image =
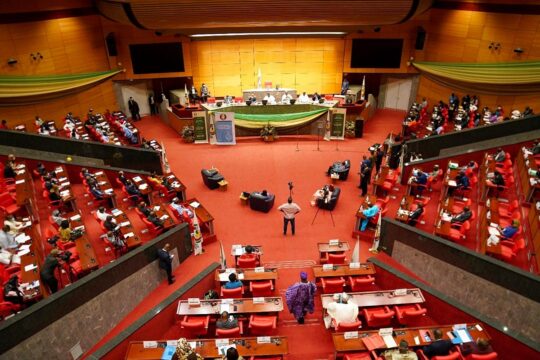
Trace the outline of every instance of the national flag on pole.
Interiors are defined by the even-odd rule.
[[[261,69],[259,68],[258,67],[257,83],[257,88],[260,89],[262,88],[262,78]]]
[[[188,92],[187,83],[185,83],[185,94],[186,104],[189,104],[189,94]]]
[[[165,146],[163,142],[161,144],[162,149],[161,156],[163,166],[166,174],[170,173],[170,164],[169,166],[168,160],[166,156]]]
[[[357,235],[357,238],[355,246],[352,253],[351,262],[354,262],[359,263],[360,261],[360,244],[359,235]]]
[[[365,76],[364,74],[361,90],[361,97],[360,95],[361,100],[364,100],[365,98]]]
[[[222,241],[221,240],[219,241],[220,245],[220,260],[221,268],[222,270],[226,269],[226,257]]]
[[[382,221],[382,215],[380,212],[379,215],[373,243],[371,249],[368,250],[373,253],[378,253],[379,242],[381,229]]]

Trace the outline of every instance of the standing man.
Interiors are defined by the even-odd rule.
[[[61,252],[57,249],[53,249],[47,257],[46,257],[44,262],[41,267],[40,274],[41,281],[46,284],[52,294],[58,291],[58,281],[55,275],[55,271],[57,267],[60,267],[59,257]]]
[[[149,98],[148,96],[148,101],[151,112],[151,115],[153,115],[157,114],[157,105],[155,101],[153,93],[150,93]]]
[[[384,152],[381,146],[379,146],[376,151],[376,157],[375,164],[377,175],[380,171],[380,170],[385,153]]]
[[[349,90],[349,82],[347,78],[345,77],[344,76],[341,88],[341,95],[346,95],[348,90]]]
[[[284,214],[284,222],[283,235],[286,235],[288,224],[290,221],[291,227],[292,235],[295,235],[295,215],[302,210],[300,208],[296,203],[293,203],[292,197],[289,197],[287,202],[279,206],[278,209],[280,211]]]
[[[367,167],[364,167],[360,175],[361,177],[360,187],[362,191],[361,196],[366,196],[368,191],[368,187],[371,177],[371,168],[366,166]]]
[[[135,121],[140,120],[139,107],[138,103],[132,98],[134,97],[130,97],[128,103],[128,107],[130,112],[132,116],[132,120]]]
[[[207,102],[207,99],[209,95],[209,91],[208,86],[204,83],[202,83],[200,91],[200,97],[202,102],[205,103]]]
[[[169,253],[170,248],[170,244],[166,243],[162,249],[158,250],[159,268],[166,270],[169,285],[174,283],[175,279],[173,275],[172,274],[172,259],[175,256]]]
[[[307,280],[308,276],[306,272],[302,271],[300,274],[300,281],[290,286],[286,291],[286,300],[289,311],[294,315],[299,324],[304,324],[304,316],[309,312],[311,315],[314,311],[314,297],[316,292],[316,288],[315,284]]]

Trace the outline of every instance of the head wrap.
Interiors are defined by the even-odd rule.
[[[300,274],[301,281],[302,280],[307,280],[308,276],[306,272],[305,271],[301,271]]]

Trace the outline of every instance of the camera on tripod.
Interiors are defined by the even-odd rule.
[[[294,186],[292,181],[290,181],[289,183],[288,181],[289,190],[292,190]]]

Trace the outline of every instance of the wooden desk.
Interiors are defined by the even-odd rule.
[[[283,299],[280,297],[264,297],[265,303],[253,303],[253,298],[232,299],[232,304],[230,304],[228,312],[231,314],[243,314],[266,313],[277,313],[283,311]],[[193,307],[189,305],[187,300],[180,300],[177,309],[177,315],[181,316],[188,315],[219,315],[222,311],[221,307],[222,301],[226,301],[230,299],[222,299],[220,300],[200,300],[200,306]]]
[[[204,233],[205,227],[208,235],[214,235],[213,217],[203,205],[198,202],[196,198],[191,198],[183,203],[184,207],[188,205],[193,208],[195,213],[198,218],[201,229]],[[195,202],[200,204],[196,207],[191,205],[191,204]]]
[[[362,212],[362,211],[370,206],[369,204],[373,205],[375,204],[377,200],[377,196],[375,195],[366,195],[365,197],[361,197],[360,200],[360,204],[359,208],[356,213],[356,222],[355,229],[353,230],[357,231],[360,229],[361,221],[365,218]]]
[[[136,185],[141,194],[145,197],[150,205],[153,204],[153,199],[151,195],[150,194],[152,193],[152,189],[149,185],[143,178],[142,176],[138,175],[131,177],[132,182]]]
[[[242,274],[242,278],[238,279],[245,283],[252,281],[258,281],[271,280],[275,288],[275,282],[278,278],[278,270],[274,268],[265,268],[263,272],[257,272],[253,269],[246,269],[236,268],[235,273],[239,275]],[[218,283],[223,283],[228,281],[228,274],[231,273],[224,270],[217,269],[215,273],[215,281]]]
[[[398,345],[401,340],[406,340],[410,348],[420,347],[430,344],[420,335],[419,330],[429,330],[433,338],[433,330],[440,329],[443,334],[443,339],[449,339],[447,333],[447,332],[452,331],[452,325],[438,325],[434,326],[430,326],[410,328],[394,328],[395,334],[394,339]],[[373,330],[369,331],[363,331],[359,332],[359,337],[355,339],[344,339],[344,333],[333,333],[332,336],[336,353],[355,351],[363,351],[367,350],[361,338],[363,338],[373,334],[377,334],[379,330]],[[467,324],[468,330],[473,340],[482,337],[486,339],[491,339],[488,333],[484,329],[483,324],[479,324],[483,330],[479,331],[476,327],[476,324]],[[414,340],[415,336],[419,338],[419,344],[417,345]],[[388,349],[384,347],[383,350]]]
[[[447,198],[449,186],[450,187],[455,187],[457,186],[450,185],[450,181],[455,181],[456,176],[458,175],[462,168],[458,163],[458,167],[453,169],[450,168],[450,163],[452,163],[451,159],[448,164],[447,170],[444,177],[442,189],[441,194],[441,199]]]
[[[396,220],[404,223],[408,223],[409,219],[409,215],[412,210],[412,205],[415,204],[415,197],[410,195],[404,195],[401,201],[400,206],[397,212],[395,218]],[[406,213],[401,213],[399,210],[404,210],[408,212]]]
[[[365,292],[355,292],[347,293],[350,297],[350,302],[357,304],[361,308],[366,307],[389,306],[411,304],[417,304],[426,302],[420,289],[416,288],[407,289],[407,294],[402,296],[394,296],[394,290],[373,291]],[[326,308],[329,303],[333,302],[333,294],[323,294],[321,296],[323,308]]]
[[[530,181],[531,177],[528,172],[530,170],[538,171],[538,167],[536,163],[534,155],[528,155],[527,159],[525,159],[524,151],[519,151],[516,160],[517,169],[519,174],[520,181],[524,196],[524,201],[530,203],[531,203],[536,196],[540,189],[540,184],[538,181],[536,184],[532,185]]]
[[[382,165],[379,174],[376,175],[372,183],[373,187],[373,194],[377,196],[378,195],[377,191],[379,188],[379,186],[383,186],[384,182],[390,178],[391,180],[394,175],[395,170],[391,169],[388,165]]]
[[[348,242],[344,241],[339,241],[338,245],[330,245],[330,243],[318,243],[318,249],[321,257],[326,253],[336,253],[336,252],[340,253],[349,250],[349,246]]]
[[[238,262],[238,258],[244,254],[245,254],[245,249],[246,245],[240,245],[240,247],[237,247],[237,245],[232,245],[231,250],[231,254],[234,258],[234,261],[235,267]],[[261,263],[260,259],[263,254],[263,250],[262,246],[258,245],[250,245],[254,248],[254,252],[252,254],[256,256],[257,260],[257,264]]]
[[[118,209],[113,209],[111,213],[113,217],[116,222],[120,227],[119,231],[123,237],[128,249],[132,249],[141,245],[142,243],[141,239],[135,234],[133,225],[131,223],[128,217],[125,213]],[[130,223],[123,226],[121,224],[125,222]],[[126,237],[126,235],[132,233],[133,236]]]
[[[480,215],[479,222],[480,220],[479,231],[479,244],[480,248],[479,250],[481,254],[501,255],[502,249],[500,244],[488,246],[487,241],[490,235],[488,229],[491,223],[495,224],[500,225],[499,202],[497,198],[492,197],[487,200],[485,205]],[[490,215],[490,219],[487,219],[487,215],[488,211]]]
[[[250,356],[278,356],[288,354],[288,341],[287,337],[279,336],[273,336],[270,343],[262,344],[257,343],[257,338],[253,337],[245,338],[233,338],[229,339],[229,344],[235,344],[238,351],[245,359]],[[145,349],[142,341],[131,341],[129,345],[125,360],[161,360],[166,345],[166,341],[158,341],[158,348],[153,348]],[[205,358],[217,358],[221,359],[223,355],[218,353],[216,345],[215,339],[199,339],[187,341],[194,344],[194,350],[200,355]]]
[[[448,239],[450,234],[451,226],[451,222],[447,221],[442,221],[444,220],[439,219],[435,227],[434,234],[443,238]]]
[[[180,201],[182,202],[186,201],[186,186],[182,183],[178,177],[177,177],[172,173],[168,174],[163,177],[166,178],[171,185],[173,190],[179,194],[182,196],[178,196]]]
[[[69,203],[73,212],[77,211],[76,199],[71,186],[68,173],[64,165],[58,165],[54,170],[55,175],[57,180],[58,180],[58,184],[63,203]]]
[[[16,165],[14,169],[16,173],[15,181],[16,195],[16,201],[18,206],[26,206],[33,196],[33,186],[31,177],[25,165],[21,163]]]
[[[163,220],[163,227],[164,229],[168,229],[175,226],[177,224],[176,223],[173,216],[169,213],[166,206],[161,206],[157,205],[153,207],[152,208],[152,209],[155,213],[157,217],[161,219],[164,215],[167,215],[167,218]]]
[[[322,265],[315,265],[311,268],[313,268],[314,275],[316,279],[320,278],[335,277],[358,276],[368,275],[372,275],[376,273],[374,266],[370,263],[364,263],[366,264],[361,264],[359,269],[352,269],[347,265],[334,265],[333,270],[329,270],[325,271]]]
[[[101,191],[104,193],[104,198],[108,198],[110,199],[112,208],[118,208],[117,204],[116,195],[112,186],[106,174],[102,171],[99,171],[94,173],[94,175]]]

